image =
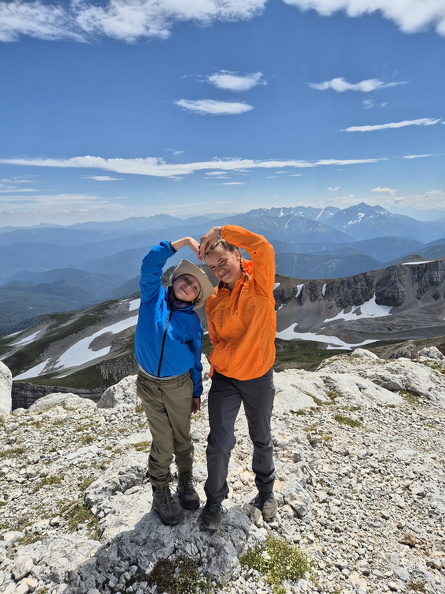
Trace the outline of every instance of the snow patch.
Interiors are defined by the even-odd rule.
[[[90,336],[82,339],[73,345],[60,356],[54,367],[58,369],[78,366],[95,359],[107,355],[111,349],[111,345],[95,351],[89,348],[94,339],[107,333],[116,334],[136,325],[137,319],[137,315],[131,317],[111,325],[102,329]]]
[[[375,295],[368,301],[358,306],[354,306],[347,314],[344,309],[341,313],[340,311],[335,317],[325,319],[324,322],[331,322],[337,320],[354,320],[375,317],[384,317],[389,315],[392,308],[392,306],[377,305]]]
[[[39,330],[34,333],[25,337],[14,343],[12,343],[12,346],[22,346],[29,343],[33,341],[39,333],[41,331]]]
[[[140,305],[140,298],[136,298],[138,299],[135,299],[130,302],[129,303],[129,311],[133,311],[139,309]]]
[[[44,362],[39,364],[23,373],[18,375],[13,378],[15,380],[19,380],[26,379],[39,376],[44,370],[46,366],[50,363],[51,359],[48,359]]]
[[[301,293],[302,289],[303,291],[304,284],[299,284],[301,285],[297,285],[297,292],[295,296],[296,300],[298,298]]]
[[[294,331],[297,324],[295,323],[284,330],[276,333],[276,337],[285,340],[305,340],[324,343],[328,345],[327,349],[343,349],[348,350],[374,342],[377,342],[374,340],[366,340],[358,344],[347,343],[337,337],[313,333],[309,332],[305,333],[298,333]]]

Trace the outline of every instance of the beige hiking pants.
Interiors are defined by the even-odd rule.
[[[179,472],[192,467],[194,450],[190,432],[191,403],[193,384],[189,373],[169,379],[156,379],[139,372],[137,380],[137,395],[141,400],[148,421],[152,439],[148,462],[148,476],[153,486],[165,486],[171,481],[170,467],[174,456]]]

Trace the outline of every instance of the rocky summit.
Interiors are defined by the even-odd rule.
[[[0,592],[7,594],[97,594],[198,593],[225,592],[230,594],[285,593],[354,593],[419,592],[445,594],[445,441],[445,358],[435,347],[421,350],[414,358],[383,359],[364,349],[326,359],[316,371],[288,370],[275,374],[277,392],[273,420],[273,430],[277,476],[275,492],[280,507],[276,518],[268,525],[251,503],[256,493],[251,468],[252,449],[244,416],[241,412],[236,425],[237,442],[231,458],[229,480],[231,489],[221,529],[214,533],[199,530],[199,511],[186,511],[184,521],[176,527],[165,527],[151,507],[152,495],[145,474],[150,435],[135,393],[135,375],[107,389],[98,402],[72,394],[54,393],[40,398],[29,408],[0,413]],[[202,411],[192,419],[196,486],[202,499],[206,475],[207,395],[210,383],[207,366]]]

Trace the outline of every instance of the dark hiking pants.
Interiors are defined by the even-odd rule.
[[[208,404],[210,431],[206,449],[208,477],[204,487],[208,502],[222,502],[229,492],[227,481],[228,469],[231,453],[236,441],[234,430],[235,422],[242,402],[243,403],[253,447],[252,469],[255,475],[255,483],[258,491],[267,492],[272,490],[275,476],[275,469],[273,459],[273,448],[270,425],[275,391],[272,369],[259,378],[243,381],[227,377],[214,371],[211,386],[208,397]]]

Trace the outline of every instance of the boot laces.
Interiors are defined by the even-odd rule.
[[[194,491],[194,486],[195,480],[191,469],[186,469],[188,470],[181,471],[179,475],[178,486],[179,491],[186,493],[190,493]]]
[[[171,494],[170,487],[167,485],[162,487],[158,487],[158,488],[161,492],[160,494],[160,498],[162,505],[168,508],[172,508],[173,500]]]

